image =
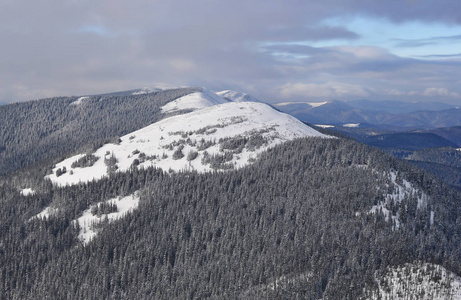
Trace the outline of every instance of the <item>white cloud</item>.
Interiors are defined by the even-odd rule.
[[[442,96],[455,97],[459,97],[460,95],[458,93],[449,91],[449,90],[445,88],[440,88],[433,87],[429,88],[426,88],[422,94],[424,96],[429,96],[427,97],[436,96]]]
[[[179,71],[190,71],[196,68],[196,67],[195,63],[191,60],[185,59],[173,59],[169,61],[172,67]]]
[[[427,60],[407,59],[389,53],[381,42],[383,38],[381,29],[388,33],[388,28],[372,27],[369,31],[378,43],[363,43],[365,36],[356,27],[347,27],[346,23],[358,16],[364,16],[370,19],[384,19],[398,27],[408,20],[433,21],[460,23],[459,12],[461,1],[450,0],[444,5],[428,0],[421,0],[414,6],[400,0],[379,5],[375,1],[361,0],[288,1],[273,0],[261,1],[249,1],[238,0],[223,2],[208,0],[189,2],[178,0],[165,1],[71,0],[57,4],[44,0],[39,2],[4,1],[0,10],[0,40],[9,41],[0,47],[0,103],[63,95],[81,95],[152,86],[159,82],[175,85],[191,85],[206,86],[212,89],[233,89],[251,93],[262,100],[270,102],[302,96],[344,99],[371,97],[404,98],[409,96],[431,98],[444,97],[454,102],[461,92],[458,81],[461,76],[461,63],[454,58]],[[322,20],[327,20],[338,16],[346,18],[334,24],[322,24]],[[421,91],[412,95],[409,91]]]
[[[370,95],[362,86],[344,83],[336,82],[330,82],[328,83],[293,83],[288,83],[278,88],[277,89],[281,97],[287,99],[300,97],[309,98],[341,98],[345,96],[350,97],[366,97]]]

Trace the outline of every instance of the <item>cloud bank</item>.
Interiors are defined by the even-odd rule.
[[[394,99],[460,103],[461,60],[459,55],[434,52],[411,56],[398,55],[390,45],[399,48],[420,48],[428,44],[442,47],[459,40],[459,35],[433,35],[415,38],[411,33],[406,37],[369,44],[364,35],[349,28],[346,21],[362,18],[381,20],[403,27],[410,22],[417,22],[423,27],[436,23],[461,29],[460,1],[444,1],[443,5],[430,0],[384,1],[350,0],[302,1],[215,1],[211,0],[185,1],[170,1],[44,0],[39,2],[3,1],[0,5],[0,39],[5,42],[0,49],[0,102],[14,102],[61,95],[82,95],[166,84],[204,86],[214,89],[233,89],[249,93],[265,101],[333,99],[345,100],[366,98],[375,100]],[[344,25],[327,23],[331,18],[343,18]]]

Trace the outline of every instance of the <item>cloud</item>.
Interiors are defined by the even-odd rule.
[[[268,28],[261,37],[261,39],[265,39],[269,41],[276,42],[288,42],[292,43],[294,41],[318,41],[329,40],[344,39],[346,40],[359,38],[359,35],[344,28],[327,26],[319,26],[311,27],[299,26],[297,27],[282,27]]]
[[[433,87],[429,88],[426,88],[422,94],[424,96],[430,97],[433,96],[444,96],[455,97],[459,97],[459,94],[455,92],[452,92],[445,88],[438,88]]]
[[[334,98],[347,96],[350,97],[366,97],[370,94],[362,87],[358,85],[347,84],[338,82],[330,82],[328,83],[289,83],[284,85],[277,88],[279,91],[281,97],[286,99],[299,98],[303,99],[316,98],[326,98],[330,99]]]
[[[456,53],[454,54],[438,54],[424,55],[418,57],[425,58],[457,58],[461,57],[461,53]]]
[[[96,25],[85,25],[78,29],[76,32],[86,34],[84,33],[89,33],[93,34],[103,37],[111,38],[109,37],[115,37],[117,34],[102,26]]]
[[[383,18],[395,23],[411,21],[461,24],[461,2],[448,0],[442,5],[431,0],[411,1],[328,0],[320,1],[282,1],[278,0],[250,1],[237,0],[224,2],[211,0],[179,1],[64,0],[60,2],[45,0],[39,2],[3,1],[0,5],[0,40],[5,41],[0,48],[0,103],[61,95],[80,95],[149,86],[162,82],[173,85],[196,85],[219,89],[235,89],[253,93],[257,97],[270,102],[289,97],[300,97],[304,95],[347,99],[357,97],[407,97],[410,91],[423,91],[428,87],[443,87],[450,91],[448,96],[441,91],[427,93],[427,98],[448,97],[461,93],[459,82],[461,72],[456,57],[447,57],[443,61],[427,57],[423,60],[402,58],[392,54],[383,47],[345,46],[348,42],[360,44],[361,36],[341,25],[327,27],[322,21],[336,16],[353,17],[358,15]],[[396,42],[428,43],[434,40],[401,40]],[[460,38],[456,36],[441,36],[445,41]]]
[[[461,35],[454,35],[450,36],[441,36],[422,39],[394,39],[395,42],[397,47],[420,47],[430,45],[434,45],[443,42],[447,42],[460,41],[461,39]]]

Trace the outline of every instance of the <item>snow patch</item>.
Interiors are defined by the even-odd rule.
[[[79,238],[85,245],[89,242],[97,235],[98,229],[104,221],[110,222],[121,218],[127,213],[137,208],[139,204],[139,197],[137,193],[124,197],[119,197],[104,201],[91,206],[83,212],[83,215],[73,222],[77,222],[80,228]],[[109,213],[103,214],[93,214],[102,203],[108,206],[110,205],[115,206],[117,211]]]
[[[77,105],[75,106],[82,104],[84,100],[89,99],[89,97],[86,96],[82,97],[79,98],[75,101],[69,104],[72,105]]]
[[[344,124],[343,127],[350,128],[358,128],[360,124],[361,123],[350,123],[348,124]]]
[[[33,189],[29,188],[24,188],[26,189],[22,189],[20,192],[21,195],[24,196],[28,196],[35,195],[36,193]]]
[[[53,170],[53,174],[47,176],[53,183],[60,186],[76,184],[93,180],[97,180],[115,171],[126,171],[134,166],[141,167],[157,167],[167,171],[189,171],[206,172],[215,170],[236,169],[247,165],[254,161],[259,154],[276,145],[296,138],[311,137],[332,138],[315,130],[291,116],[277,111],[266,104],[253,102],[228,102],[168,118],[123,136],[119,144],[107,144],[98,149],[93,155],[100,158],[88,167],[78,167],[72,168],[72,163],[86,155],[76,155],[57,164]],[[65,167],[66,173],[61,172]],[[193,99],[197,100],[197,94]]]
[[[446,299],[461,300],[461,278],[452,272],[438,265],[426,263],[417,263],[415,264],[406,264],[400,267],[388,268],[383,276],[376,276],[376,281],[378,285],[378,291],[371,292],[371,296],[365,297],[368,299],[417,299],[421,300],[438,299],[442,300]]]
[[[48,218],[57,212],[57,209],[49,206],[44,209],[38,214],[29,219],[29,221],[35,218],[44,219],[44,218]]]
[[[323,101],[325,102],[305,102],[314,108],[321,106],[322,106],[328,103],[328,101]]]
[[[323,128],[333,128],[336,126],[332,125],[327,125],[315,124],[315,126]]]

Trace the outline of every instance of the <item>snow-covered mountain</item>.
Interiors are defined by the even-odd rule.
[[[187,95],[166,104],[161,109],[166,116],[171,113],[185,113],[172,116],[121,137],[116,144],[106,144],[94,152],[75,155],[57,164],[48,178],[58,185],[75,184],[101,178],[113,172],[129,170],[129,168],[155,166],[167,171],[196,171],[201,172],[239,168],[247,165],[256,159],[258,155],[269,148],[288,140],[305,137],[327,137],[291,116],[275,110],[265,103],[251,101],[253,97],[240,93],[229,91],[215,93],[204,89],[201,91]]]

